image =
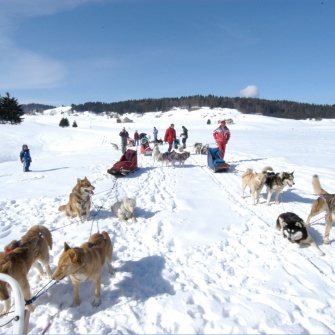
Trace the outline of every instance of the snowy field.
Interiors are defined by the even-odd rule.
[[[22,125],[1,125],[0,176],[0,239],[2,247],[14,239],[19,239],[32,225],[43,224],[52,231],[54,243],[51,253],[51,269],[55,270],[65,241],[72,246],[78,246],[87,241],[91,233],[104,230],[108,232],[114,244],[113,265],[117,272],[112,278],[104,266],[102,281],[102,301],[99,307],[92,307],[94,288],[92,282],[81,285],[81,305],[71,308],[73,291],[70,279],[63,279],[34,302],[35,310],[31,315],[28,334],[306,334],[333,334],[335,330],[335,228],[330,232],[330,245],[322,245],[325,226],[324,213],[314,218],[310,231],[316,242],[325,253],[323,257],[317,256],[311,248],[291,244],[276,232],[275,223],[279,214],[291,210],[306,220],[315,197],[312,187],[312,176],[318,173],[322,186],[330,193],[335,193],[335,146],[335,120],[287,120],[254,115],[244,115],[235,110],[223,109],[212,110],[204,108],[195,111],[175,110],[164,113],[149,113],[142,116],[129,114],[134,123],[117,124],[111,119],[90,114],[68,117],[71,125],[75,119],[79,128],[62,128],[58,126],[61,115],[26,116]],[[120,159],[121,152],[113,149],[110,143],[120,143],[119,132],[124,124],[132,137],[135,130],[152,135],[153,125],[159,130],[158,138],[163,138],[165,130],[173,122],[179,136],[183,124],[190,131],[186,149],[192,153],[184,168],[168,168],[153,164],[151,157],[138,155],[139,171],[117,180],[105,171]],[[275,172],[294,171],[295,185],[291,188],[285,188],[280,197],[281,204],[265,205],[265,187],[258,206],[252,205],[248,190],[245,199],[241,199],[241,176],[248,167],[260,172],[264,166],[272,166]],[[218,120],[232,118],[235,124],[230,125],[231,139],[228,145],[225,159],[232,166],[228,172],[215,174],[206,167],[206,155],[195,155],[193,148],[195,141],[214,145],[212,135]],[[65,203],[77,179],[86,177],[96,186],[93,198],[92,221],[80,222],[76,219],[68,220],[57,208]],[[110,211],[111,204],[128,196],[137,198],[137,223],[122,224]],[[48,277],[41,280],[33,268],[28,275],[32,294],[53,283]],[[23,173],[19,153],[24,142],[29,146],[33,162],[30,173]],[[11,324],[0,328],[0,333],[11,333]],[[0,324],[4,325],[11,316],[0,318]],[[161,151],[166,151],[168,145],[162,145]],[[213,122],[207,126],[208,118]]]

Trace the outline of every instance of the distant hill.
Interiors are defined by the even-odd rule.
[[[35,103],[31,103],[29,104],[23,104],[21,105],[25,114],[40,113],[41,113],[45,110],[55,108],[55,106],[41,104]]]
[[[102,102],[87,102],[83,104],[71,104],[72,110],[80,112],[89,111],[97,113],[110,112],[115,112],[121,115],[128,113],[140,113],[162,111],[164,112],[170,110],[174,107],[183,108],[190,110],[200,107],[221,108],[225,108],[236,109],[242,113],[247,114],[260,114],[273,117],[293,119],[303,119],[314,118],[318,119],[325,118],[335,118],[335,104],[331,105],[322,105],[302,103],[284,100],[269,100],[253,98],[237,98],[223,97],[211,95],[206,96],[198,95],[193,96],[174,98],[168,98],[132,100],[108,103]],[[30,104],[26,105],[22,105],[25,113],[30,113],[34,111],[41,112],[45,110],[53,109],[56,107],[40,104]]]

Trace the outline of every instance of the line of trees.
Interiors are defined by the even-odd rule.
[[[206,96],[198,95],[185,97],[175,98],[145,99],[139,100],[130,100],[119,102],[108,103],[100,102],[87,102],[83,104],[71,104],[72,109],[78,111],[90,111],[98,113],[107,112],[116,112],[121,115],[125,113],[129,113],[134,112],[141,113],[159,111],[167,111],[174,107],[185,108],[189,110],[196,107],[227,108],[236,109],[245,114],[252,114],[256,113],[281,118],[297,119],[316,118],[335,118],[335,105],[321,105],[302,103],[284,100],[277,100],[273,101],[269,100],[252,98],[233,98],[210,95]]]
[[[24,113],[22,107],[14,97],[11,97],[8,91],[4,97],[0,96],[0,123],[3,124],[7,123],[14,124],[20,124],[23,120],[24,118],[22,117]]]

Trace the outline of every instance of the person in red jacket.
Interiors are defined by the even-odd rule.
[[[225,121],[221,121],[220,124],[220,126],[216,129],[214,130],[213,135],[214,138],[217,144],[222,156],[221,159],[224,160],[226,145],[228,142],[230,138],[230,132],[227,126]]]
[[[176,139],[176,132],[174,128],[174,124],[171,124],[169,128],[167,128],[165,133],[164,140],[166,143],[167,141],[169,145],[168,152],[170,153],[172,149],[173,143]]]
[[[137,147],[139,145],[139,141],[140,137],[138,131],[136,130],[134,134],[134,143]]]

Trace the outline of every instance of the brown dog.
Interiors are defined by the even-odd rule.
[[[49,262],[50,260],[49,249],[52,250],[52,237],[51,232],[47,228],[42,225],[36,225],[31,227],[25,235],[21,237],[21,241],[14,240],[4,248],[4,249],[7,254],[19,247],[25,247],[30,248],[32,251],[33,249],[34,261],[33,265],[37,268],[41,278],[44,275],[43,270],[41,265],[39,261],[44,265],[48,277],[51,277],[52,274],[50,268]],[[37,239],[37,243],[35,243],[35,236]]]
[[[252,204],[254,205],[258,204],[259,200],[260,193],[265,184],[266,179],[268,170],[273,171],[272,167],[266,166],[268,167],[263,168],[261,173],[259,173],[253,172],[253,170],[249,168],[244,173],[242,176],[242,198],[244,198],[244,195],[245,189],[249,185],[252,200]],[[256,204],[255,201],[255,197],[256,199]]]
[[[56,270],[52,277],[53,280],[62,280],[64,277],[69,276],[73,285],[74,293],[73,306],[77,306],[80,302],[79,294],[80,282],[91,281],[95,284],[95,298],[93,302],[93,306],[99,306],[100,302],[101,278],[103,266],[106,261],[110,275],[115,273],[111,263],[112,259],[113,249],[112,244],[107,232],[103,231],[100,235],[100,233],[93,234],[88,241],[79,247],[70,248],[66,242],[64,244],[64,250],[59,260],[57,269]]]
[[[323,244],[329,244],[329,236],[332,223],[335,219],[335,194],[330,194],[324,190],[321,186],[318,175],[314,175],[312,184],[315,193],[321,196],[315,200],[312,206],[311,211],[307,219],[306,223],[309,227],[311,225],[310,222],[311,218],[320,213],[324,211],[326,212],[326,223],[325,234]]]
[[[86,177],[83,179],[77,179],[77,183],[69,196],[69,200],[67,204],[59,207],[59,211],[63,211],[67,217],[75,218],[77,215],[82,222],[82,215],[86,215],[86,219],[90,221],[91,195],[95,194],[92,192],[95,188]]]
[[[0,252],[0,272],[8,275],[12,277],[17,281],[21,288],[25,299],[27,301],[31,299],[31,295],[29,283],[27,277],[29,271],[34,261],[34,253],[31,248],[23,247],[19,247],[8,253]],[[0,280],[0,300],[4,300],[4,308],[3,313],[7,313],[10,309],[11,305],[11,295],[8,284]],[[32,247],[36,246],[39,237],[34,237],[30,240]],[[33,308],[31,304],[26,306],[26,309],[32,312]]]

